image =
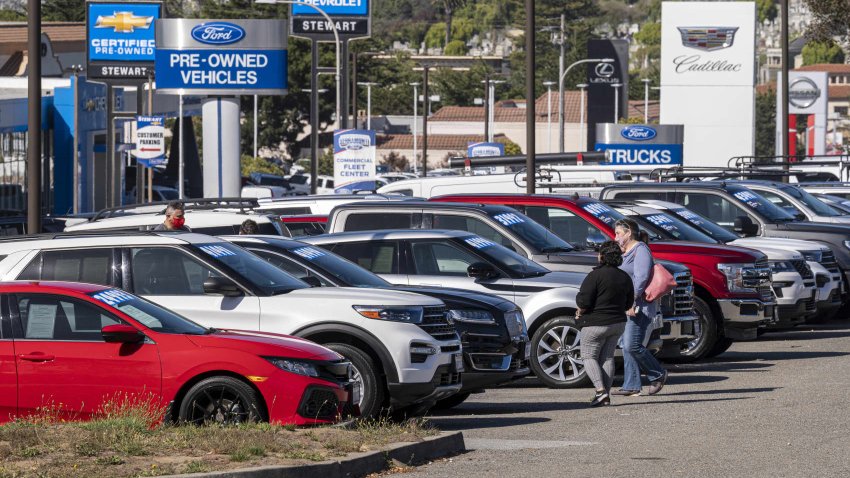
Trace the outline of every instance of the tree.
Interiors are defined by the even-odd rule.
[[[775,90],[771,89],[756,96],[756,102],[755,121],[756,125],[755,138],[755,152],[756,156],[774,156],[776,152],[775,148],[776,142],[776,94]]]
[[[447,44],[444,50],[444,54],[450,56],[462,56],[466,54],[467,50],[466,44],[460,40],[453,40],[448,44]]]
[[[821,41],[830,39],[835,36],[847,39],[850,32],[850,0],[804,0],[812,15],[812,22],[809,26],[807,33],[810,37]]]
[[[466,3],[466,0],[432,0],[432,3],[442,7],[445,17],[445,25],[449,27],[445,29],[445,37],[443,45],[448,45],[452,39],[452,23],[454,10],[462,6]]]
[[[776,0],[756,0],[758,19],[761,24],[766,21],[772,21],[776,18],[778,13],[777,8]]]
[[[248,155],[241,155],[241,175],[244,177],[250,176],[251,173],[265,173],[283,176],[284,172],[282,168],[276,164],[262,158],[255,158]]]
[[[82,22],[85,21],[85,0],[43,0],[42,5],[42,21]]]
[[[810,41],[802,49],[803,64],[808,65],[830,63],[834,63],[839,64],[844,63],[845,55],[841,47],[831,40],[824,41]]]
[[[0,10],[0,21],[8,21],[15,22],[26,21],[26,14],[22,11],[10,8]]]
[[[410,163],[408,158],[395,151],[391,151],[388,155],[382,157],[383,163],[388,167],[389,171],[394,172],[403,172],[409,170],[409,163]]]
[[[497,136],[493,138],[495,142],[503,143],[505,146],[505,156],[511,156],[522,155],[523,153],[521,147],[516,143],[511,140],[505,136]]]

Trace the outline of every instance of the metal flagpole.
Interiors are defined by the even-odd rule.
[[[178,122],[179,120],[178,142],[179,170],[178,177],[179,185],[178,183],[179,198],[183,200],[185,196],[184,191],[184,136],[183,113],[183,95],[182,92],[179,96],[179,103]]]

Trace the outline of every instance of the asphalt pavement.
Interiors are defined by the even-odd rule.
[[[764,334],[758,341],[736,343],[720,357],[694,364],[668,366],[670,377],[667,385],[657,396],[613,397],[611,407],[588,408],[593,389],[549,390],[532,379],[470,397],[465,403],[450,412],[431,416],[431,421],[441,429],[464,432],[468,453],[427,464],[403,475],[407,478],[432,477],[615,477],[672,476],[695,477],[786,477],[791,476],[846,477],[850,473],[850,321],[833,321],[823,326],[805,326],[791,331]]]

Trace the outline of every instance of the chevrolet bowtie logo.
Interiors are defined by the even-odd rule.
[[[116,12],[111,16],[98,16],[96,21],[95,28],[113,28],[115,33],[130,33],[134,32],[135,28],[140,28],[145,29],[149,28],[153,20],[154,16],[136,16],[131,12]]]

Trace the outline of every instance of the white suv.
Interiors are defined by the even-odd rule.
[[[394,409],[410,407],[420,411],[460,390],[462,365],[460,340],[445,314],[445,306],[440,300],[407,292],[350,288],[313,288],[236,245],[208,236],[189,233],[134,233],[105,235],[77,235],[65,234],[24,237],[20,240],[0,240],[0,280],[55,280],[96,283],[125,289],[175,311],[207,327],[251,330],[295,335],[323,344],[346,357],[356,370],[355,398],[359,401],[363,416],[374,416],[387,404]]]

